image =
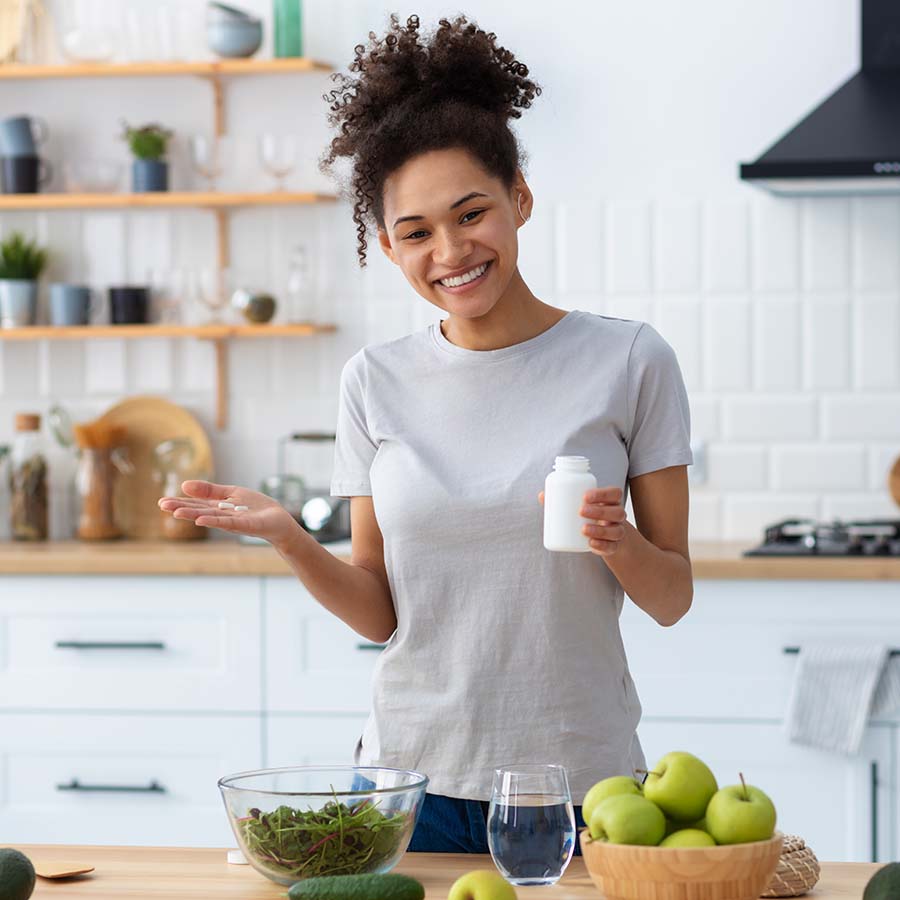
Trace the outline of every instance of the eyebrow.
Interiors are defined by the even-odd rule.
[[[451,210],[455,209],[470,200],[477,197],[487,197],[488,195],[477,191],[473,191],[453,203],[449,208]],[[409,221],[415,221],[422,220],[425,216],[419,215],[402,216],[395,220],[392,227],[395,228],[401,223]]]

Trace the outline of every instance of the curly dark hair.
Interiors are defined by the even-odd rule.
[[[350,185],[360,267],[366,264],[368,225],[384,228],[382,193],[386,178],[414,156],[435,149],[462,148],[472,153],[488,172],[511,186],[523,155],[508,123],[530,105],[542,89],[528,77],[528,69],[512,52],[498,45],[496,35],[484,31],[461,14],[452,20],[441,19],[435,32],[423,40],[418,16],[412,15],[402,25],[396,15],[391,15],[389,31],[382,37],[369,33],[369,45],[357,44],[349,75],[333,74],[337,87],[323,95],[329,106],[329,124],[339,129],[320,164],[329,175],[339,157],[352,159]]]

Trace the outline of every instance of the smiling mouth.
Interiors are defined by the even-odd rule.
[[[439,279],[435,283],[448,290],[459,290],[484,279],[493,261],[493,260],[474,267],[463,275],[444,279]]]

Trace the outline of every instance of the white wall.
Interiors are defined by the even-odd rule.
[[[555,3],[482,1],[468,11],[525,60],[546,91],[518,125],[538,206],[522,233],[520,268],[539,297],[562,306],[650,320],[676,348],[691,395],[695,437],[708,441],[710,480],[693,495],[692,530],[695,537],[756,537],[762,524],[784,515],[845,516],[896,515],[883,484],[900,442],[900,199],[775,200],[737,181],[737,162],[751,160],[854,71],[858,63],[858,0],[765,0],[723,3],[713,0]],[[254,485],[275,467],[274,438],[296,428],[332,427],[340,365],[359,346],[405,333],[437,319],[430,306],[411,293],[399,273],[376,257],[364,276],[357,272],[349,210],[343,207],[240,211],[233,216],[232,254],[239,277],[281,291],[291,244],[304,241],[316,250],[322,316],[339,324],[338,335],[301,342],[275,340],[232,344],[231,423],[223,433],[213,429],[212,349],[191,341],[0,344],[0,441],[10,437],[13,412],[62,400],[80,417],[98,413],[129,392],[162,392],[196,412],[212,434],[220,478]],[[163,120],[179,133],[173,160],[175,187],[192,186],[185,136],[211,127],[209,88],[198,79],[0,83],[0,114],[33,111],[51,120],[51,160],[67,152],[127,159],[117,135],[121,121]],[[50,243],[55,259],[49,279],[85,279],[98,286],[144,278],[149,267],[207,266],[213,259],[213,222],[208,213],[56,213],[0,216],[0,231],[21,227]],[[229,84],[229,127],[238,144],[238,161],[222,185],[251,189],[267,183],[255,160],[254,135],[267,128],[303,134],[304,161],[290,181],[295,188],[327,188],[314,163],[328,136],[321,99],[327,75],[244,79]],[[343,66],[369,28],[382,29],[387,13],[379,2],[306,0],[307,53]],[[192,52],[202,53],[202,3],[182,0],[196,24]],[[414,8],[427,22],[456,9],[425,0]],[[268,14],[267,0],[244,0],[243,5]]]

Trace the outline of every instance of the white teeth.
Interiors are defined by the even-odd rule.
[[[485,263],[466,273],[461,276],[453,277],[441,280],[440,283],[445,286],[450,287],[460,286],[480,277],[486,270],[489,264]]]

